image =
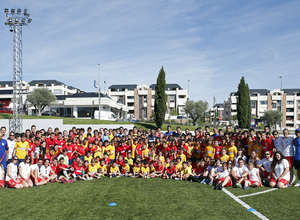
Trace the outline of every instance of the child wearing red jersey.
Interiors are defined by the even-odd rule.
[[[62,183],[66,183],[69,179],[70,178],[68,174],[68,171],[70,171],[69,167],[67,166],[69,165],[64,164],[64,159],[62,156],[59,160],[59,164],[57,166],[58,177],[57,177]]]
[[[213,145],[215,149],[215,152],[214,159],[216,159],[220,157],[220,155],[222,148],[223,147],[219,146],[219,141],[216,139],[213,140]]]
[[[163,166],[161,161],[159,159],[158,164],[157,168],[156,166],[155,177],[162,177],[164,173],[164,166]]]
[[[176,168],[174,165],[174,163],[175,162],[171,161],[169,166],[166,168],[164,176],[166,179],[170,179],[175,178]]]
[[[54,151],[54,147],[50,147],[49,150],[48,154],[47,152],[46,155],[46,159],[49,159],[50,163],[52,163],[54,156],[55,158]]]
[[[199,161],[197,161],[196,164],[198,165],[194,168],[193,172],[193,176],[197,177],[199,180],[200,181],[204,180],[203,179],[203,176],[206,168],[205,163],[205,161],[203,160]]]

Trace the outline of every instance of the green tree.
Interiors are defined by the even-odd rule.
[[[251,125],[251,105],[250,94],[248,84],[245,83],[245,81],[244,77],[242,77],[238,86],[237,99],[237,115],[238,123],[240,128],[249,128]]]
[[[202,101],[202,100],[195,102],[192,100],[188,100],[185,104],[184,110],[186,114],[190,117],[193,123],[193,125],[196,125],[196,122],[203,117],[203,116],[205,112],[208,108],[208,102],[206,101]]]
[[[45,107],[51,105],[49,104],[57,99],[56,96],[51,93],[51,91],[46,88],[36,88],[38,89],[34,89],[32,92],[31,91],[27,97],[28,102],[32,105],[30,106],[34,106],[35,110],[37,111],[37,115],[41,116],[41,113]]]
[[[164,67],[162,67],[158,75],[157,80],[155,91],[155,95],[154,112],[154,119],[157,127],[161,127],[163,123],[165,118],[165,114],[167,109],[166,102],[166,92],[165,94],[166,88],[165,72],[163,68]]]
[[[283,117],[282,112],[281,114],[279,110],[269,110],[265,112],[262,118],[262,120],[263,120],[272,127],[275,125],[280,124],[282,120],[282,115]]]

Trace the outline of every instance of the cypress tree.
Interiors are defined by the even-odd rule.
[[[164,67],[162,67],[158,75],[157,80],[155,92],[154,114],[154,119],[157,127],[161,127],[165,118],[165,114],[167,109],[166,102],[166,92],[165,94],[166,88],[165,72],[163,68]]]
[[[248,84],[245,83],[245,81],[244,77],[242,77],[238,86],[237,99],[237,115],[238,123],[240,128],[249,128],[251,124],[251,107],[250,94]]]

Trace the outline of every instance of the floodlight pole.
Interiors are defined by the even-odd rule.
[[[5,25],[10,26],[10,32],[13,32],[13,118],[10,122],[10,131],[18,132],[19,133],[23,131],[23,122],[22,117],[23,113],[22,90],[22,84],[23,86],[22,79],[22,26],[27,26],[32,20],[27,12],[27,9],[24,9],[24,12],[22,13],[20,8],[16,10],[12,8],[10,12],[7,8],[3,10],[6,15],[6,20]]]

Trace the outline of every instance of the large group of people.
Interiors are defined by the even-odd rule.
[[[9,132],[7,136],[6,127],[1,127],[0,136],[0,187],[15,188],[16,189],[43,185],[54,182],[65,183],[81,180],[101,179],[106,176],[112,178],[124,177],[141,178],[158,178],[190,181],[204,184],[213,185],[215,190],[220,190],[224,187],[244,188],[266,186],[281,188],[289,187],[293,181],[293,166],[297,171],[298,179],[300,179],[300,129],[295,130],[295,138],[289,134],[289,129],[284,129],[281,137],[276,129],[272,133],[269,126],[265,126],[264,131],[256,131],[252,128],[248,130],[241,130],[237,127],[227,126],[225,130],[206,126],[203,130],[201,126],[191,133],[189,129],[182,131],[178,126],[174,132],[169,125],[166,132],[162,132],[160,128],[147,131],[135,127],[131,130],[122,127],[115,129],[86,129],[74,127],[68,131],[50,128],[37,130],[35,125],[33,125],[23,133]],[[300,180],[294,185],[300,187]]]

